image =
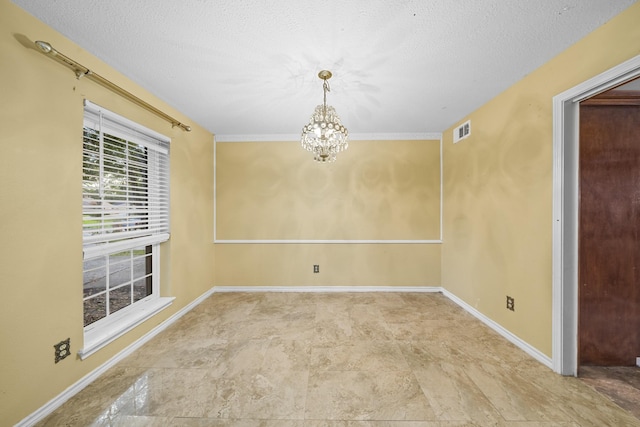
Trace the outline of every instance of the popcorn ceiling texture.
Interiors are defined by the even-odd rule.
[[[489,0],[462,1],[438,0],[368,0],[342,1],[276,0],[267,2],[256,0],[181,0],[116,0],[107,2],[96,0],[15,0],[14,2],[217,135],[219,140],[256,136],[264,139],[299,134],[317,104],[322,103],[322,85],[316,74],[323,68],[333,71],[328,103],[334,106],[351,134],[415,134],[444,131],[505,89],[635,2],[631,0],[557,0],[535,1]],[[38,34],[26,35],[36,40]]]

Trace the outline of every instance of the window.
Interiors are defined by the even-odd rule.
[[[80,356],[90,354],[170,303],[170,299],[159,298],[159,244],[169,239],[169,139],[85,100],[83,135],[83,289],[85,344]]]
[[[84,261],[84,284],[83,288],[84,308],[84,326],[87,326],[116,312],[136,302],[153,295],[153,245],[146,246],[98,256]]]

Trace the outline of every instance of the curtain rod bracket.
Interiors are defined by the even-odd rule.
[[[85,76],[91,79],[102,86],[114,92],[169,122],[174,127],[178,127],[187,132],[191,132],[191,127],[182,123],[160,110],[138,97],[122,88],[77,62],[62,54],[52,47],[50,43],[43,41],[34,41],[35,44],[40,52],[65,65],[73,70],[78,80]]]
[[[91,70],[88,70],[88,69],[84,72],[83,72],[80,70],[76,70],[75,72],[77,80],[80,80],[82,77],[87,76],[92,74]]]

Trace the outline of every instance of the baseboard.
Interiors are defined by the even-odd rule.
[[[238,292],[283,292],[306,293],[338,293],[361,292],[401,292],[405,293],[416,292],[425,293],[442,291],[442,287],[410,286],[397,287],[391,286],[290,286],[292,287],[284,286],[216,286],[213,293]]]
[[[486,316],[470,305],[452,293],[443,288],[441,293],[457,304],[466,311],[478,319],[512,343],[541,363],[551,369],[553,369],[552,359],[521,339],[517,336]]]
[[[15,427],[27,427],[32,426],[42,420],[87,386],[105,372],[163,331],[180,318],[186,314],[207,298],[213,294],[215,288],[212,288],[186,306],[165,320],[139,339],[125,348],[99,367],[86,375],[57,396],[15,425]]]

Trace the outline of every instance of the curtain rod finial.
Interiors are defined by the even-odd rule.
[[[35,42],[35,44],[43,53],[47,54],[52,53],[56,53],[55,49],[47,42],[39,40]]]
[[[191,126],[186,125],[180,122],[173,122],[172,125],[172,127],[178,127],[187,132],[189,132],[192,130]]]

